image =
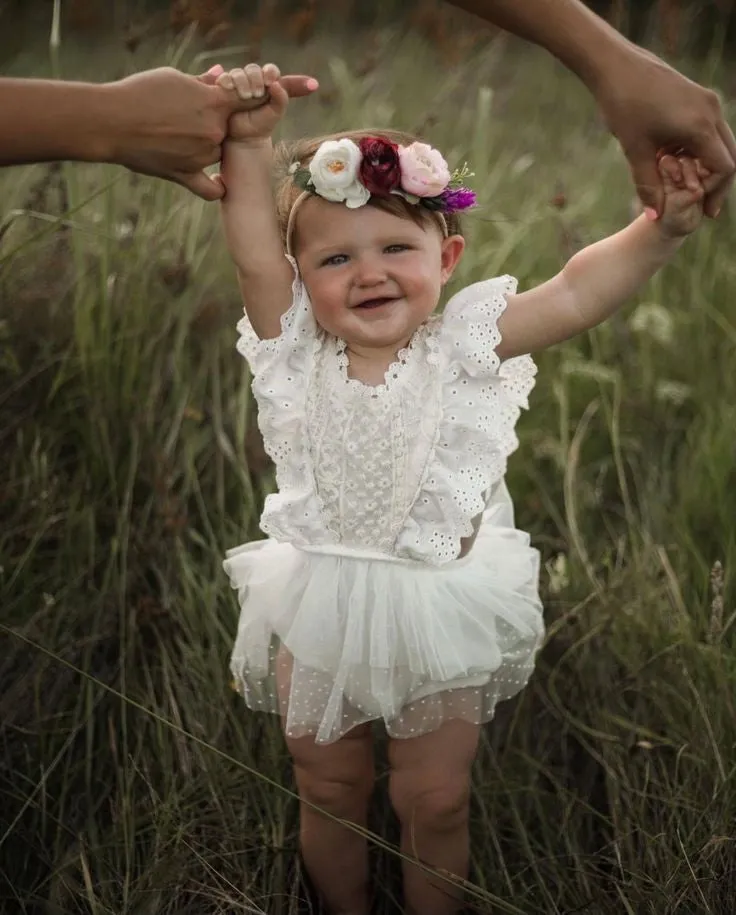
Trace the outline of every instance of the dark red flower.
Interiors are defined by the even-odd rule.
[[[392,190],[399,187],[401,175],[397,145],[383,138],[377,137],[365,137],[358,142],[362,155],[362,159],[359,172],[361,182],[372,195],[383,197],[389,196]]]

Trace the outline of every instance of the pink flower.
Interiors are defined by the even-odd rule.
[[[400,145],[398,151],[401,170],[401,187],[405,192],[420,197],[434,197],[440,194],[446,189],[451,177],[449,169],[445,160],[437,150],[426,144],[415,142],[406,147]]]

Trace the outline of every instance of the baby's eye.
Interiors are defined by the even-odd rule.
[[[322,261],[321,266],[337,266],[345,264],[348,260],[348,256],[344,254],[336,254],[326,258]]]
[[[410,250],[410,246],[407,244],[392,244],[385,248],[386,253],[399,253]]]

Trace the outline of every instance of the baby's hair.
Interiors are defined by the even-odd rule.
[[[302,193],[302,188],[295,183],[289,169],[295,163],[303,168],[308,166],[321,144],[326,141],[347,138],[357,143],[365,137],[381,136],[394,143],[407,146],[414,142],[425,142],[406,132],[382,129],[364,129],[337,133],[314,138],[305,138],[290,143],[282,142],[276,148],[274,154],[275,200],[279,227],[285,250],[289,248],[287,236],[290,215],[297,199]],[[422,206],[410,203],[398,195],[384,197],[371,196],[367,204],[403,219],[408,219],[421,226],[435,225],[444,231],[443,218],[448,235],[462,235],[461,223],[457,213],[438,214]]]

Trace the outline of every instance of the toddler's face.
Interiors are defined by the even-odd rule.
[[[370,205],[350,210],[343,204],[312,197],[304,202],[296,217],[296,255],[300,271],[311,300],[316,320],[327,332],[354,345],[372,349],[398,349],[404,346],[418,327],[427,320],[437,306],[443,284],[449,279],[465,245],[460,235],[445,239],[435,225],[421,226]]]

